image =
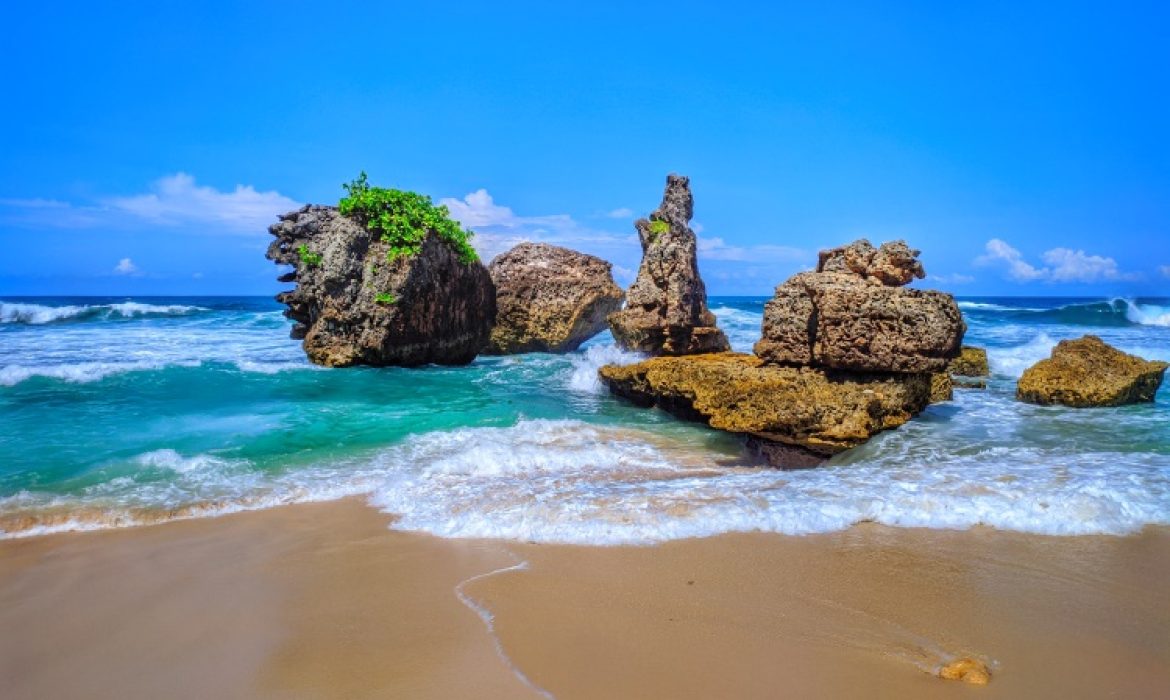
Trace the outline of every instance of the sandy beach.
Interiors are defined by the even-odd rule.
[[[1170,547],[1170,531],[1150,528],[1132,537],[1041,537],[987,530],[929,531],[862,525],[840,533],[802,537],[747,533],[673,542],[653,547],[571,547],[482,540],[450,540],[388,530],[389,517],[353,499],[121,530],[8,540],[0,543],[0,691],[4,698],[288,697],[522,698],[723,697],[875,698],[1162,697],[1170,692]],[[992,683],[981,687],[937,679],[938,666],[959,655],[981,659],[992,668]]]

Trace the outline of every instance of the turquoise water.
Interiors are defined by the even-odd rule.
[[[1086,411],[1028,406],[1013,401],[1014,378],[1061,339],[1093,332],[1129,352],[1170,361],[1170,300],[964,299],[969,342],[988,347],[995,376],[987,392],[960,392],[955,402],[931,407],[921,418],[813,471],[785,472],[748,467],[737,438],[614,401],[596,382],[597,366],[638,359],[616,350],[603,334],[575,354],[483,358],[464,368],[324,370],[307,364],[276,303],[267,298],[45,298],[0,300],[0,536],[119,526],[359,494],[398,517],[395,526],[454,537],[483,536],[591,543],[643,542],[753,529],[798,533],[834,530],[865,520],[910,526],[965,528],[978,524],[1050,534],[1125,533],[1170,520],[1170,395],[1164,387],[1155,405]],[[758,336],[764,298],[713,298],[711,305],[737,350],[748,350]]]

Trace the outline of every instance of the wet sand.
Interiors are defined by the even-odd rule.
[[[0,542],[0,698],[324,697],[493,698],[541,697],[541,689],[560,698],[672,697],[929,698],[1170,697],[1170,529],[1149,529],[1134,537],[1048,538],[984,530],[949,532],[861,526],[839,533],[801,538],[749,533],[645,547],[592,548],[485,541],[456,541],[390,531],[387,517],[353,499],[116,531],[48,536]],[[935,678],[932,672],[953,656],[975,656],[992,666],[993,680],[983,688]]]

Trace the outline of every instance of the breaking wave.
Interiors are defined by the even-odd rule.
[[[49,306],[27,303],[0,302],[0,323],[39,325],[70,322],[115,320],[150,317],[185,316],[211,310],[203,307],[184,305],[158,305],[135,302],[89,305]]]

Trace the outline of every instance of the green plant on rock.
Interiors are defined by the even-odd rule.
[[[649,225],[650,239],[652,242],[660,235],[669,231],[669,223],[662,220],[652,220]]]
[[[321,264],[323,259],[321,254],[310,251],[306,244],[302,244],[295,249],[302,264],[308,267],[315,267]]]
[[[478,261],[479,257],[470,242],[474,232],[462,228],[459,223],[450,218],[449,210],[443,205],[434,205],[428,196],[412,192],[370,186],[364,170],[356,180],[342,186],[348,194],[339,201],[340,214],[357,218],[389,245],[388,257],[390,261],[415,255],[419,252],[428,232],[433,231],[454,250],[463,263],[468,264]]]
[[[394,304],[397,300],[396,296],[392,293],[385,292],[375,294],[375,302],[381,304]]]

